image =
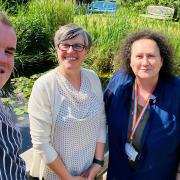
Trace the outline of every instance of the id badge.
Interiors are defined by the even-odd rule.
[[[136,157],[137,157],[138,153],[135,149],[132,144],[128,143],[126,143],[125,146],[125,150],[127,157],[128,155],[129,160],[135,161]]]

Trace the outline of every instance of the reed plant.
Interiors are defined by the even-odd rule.
[[[59,26],[72,22],[75,14],[75,9],[72,2],[63,3],[65,2],[62,0],[33,0],[29,2],[28,6],[19,5],[17,14],[12,16],[11,18],[16,29],[18,42],[17,43],[17,51],[15,65],[16,71],[15,75],[25,75],[29,76],[40,71],[44,71],[48,70],[50,63],[52,68],[54,61],[52,61],[51,49],[53,42],[54,31],[55,32]],[[34,66],[35,67],[42,67],[40,68],[30,68]]]
[[[17,72],[19,66],[26,68],[27,63],[29,67],[38,66],[38,62],[42,66],[40,62],[44,62],[44,68],[48,62],[55,63],[54,59],[56,58],[53,45],[53,36],[58,26],[72,22],[76,23],[85,28],[92,35],[93,41],[93,46],[88,56],[84,66],[88,68],[92,68],[100,74],[110,74],[119,68],[119,64],[115,63],[114,59],[115,59],[117,50],[121,44],[123,39],[130,33],[136,31],[144,29],[152,29],[152,30],[164,33],[169,39],[175,50],[175,65],[174,71],[179,77],[180,75],[180,22],[164,21],[154,19],[150,19],[139,16],[139,12],[134,10],[133,8],[123,8],[119,6],[116,14],[105,14],[81,15],[75,6],[71,1],[64,2],[63,0],[33,0],[29,2],[28,6],[20,6],[19,5],[17,15],[12,17],[13,22],[17,30],[18,43],[16,63]],[[1,3],[0,6],[4,7]],[[34,72],[32,69],[32,75]]]
[[[116,15],[106,14],[96,14],[90,15],[76,16],[75,22],[80,25],[87,29],[91,34],[93,38],[93,46],[91,51],[87,59],[86,64],[90,65],[89,67],[93,68],[100,74],[106,74],[111,73],[119,69],[119,64],[117,64],[115,60],[117,50],[121,44],[123,39],[130,33],[140,30],[149,29],[159,32],[163,33],[169,40],[169,41],[174,48],[175,52],[174,63],[174,71],[177,76],[180,76],[180,22],[167,21],[163,21],[155,19],[150,19],[139,16],[139,12],[131,9],[125,8],[119,8]]]
[[[89,55],[87,58],[87,63],[95,70],[99,73],[101,74],[106,73],[112,73],[114,69],[113,66],[114,66],[113,62],[114,56],[114,54],[118,48],[119,42],[128,32],[131,26],[129,22],[125,18],[117,18],[119,17],[112,14],[99,14],[97,15],[91,15],[79,16],[75,18],[75,22],[87,29],[87,30],[91,35],[93,39],[93,46]]]
[[[59,26],[72,22],[75,14],[75,10],[74,5],[71,1],[64,2],[64,0],[33,0],[29,5],[29,7],[27,15],[28,15],[33,19],[37,18],[41,21],[47,32],[47,34],[52,34],[58,27]]]
[[[7,7],[6,3],[2,0],[0,0],[0,10],[4,12],[7,12],[6,5]]]

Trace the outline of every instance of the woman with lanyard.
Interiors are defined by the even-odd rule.
[[[114,75],[110,81],[105,91],[104,96],[108,126],[109,146],[109,164],[107,176],[107,180],[172,180],[180,178],[180,167],[178,167],[180,162],[180,79],[173,76],[171,72],[172,64],[172,52],[164,37],[154,31],[144,31],[136,32],[127,38],[120,50],[120,57],[123,61],[122,64],[123,68]]]

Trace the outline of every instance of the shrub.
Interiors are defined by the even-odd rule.
[[[5,10],[12,14],[14,14],[18,13],[19,6],[23,5],[26,6],[30,0],[0,0],[0,4],[3,4],[4,8],[3,10]]]
[[[65,3],[61,0],[32,0],[29,4],[28,10],[23,6],[19,6],[17,15],[12,17],[12,20],[15,26],[17,34],[17,51],[15,65],[16,71],[15,75],[19,74],[20,75],[26,75],[28,76],[38,72],[42,72],[53,66],[55,61],[52,58],[51,52],[50,48],[52,47],[54,33],[58,27],[58,26],[73,22],[73,17],[75,13],[74,7],[72,3]]]
[[[28,18],[30,17],[26,16],[23,18],[19,19],[18,17],[16,21],[15,20],[15,24],[17,35],[18,40],[17,43],[17,48],[20,53],[18,54],[23,54],[30,55],[37,54],[40,52],[44,52],[45,54],[48,50],[50,43],[49,35],[45,32],[45,28],[42,23],[38,18],[36,19]]]
[[[90,62],[87,62],[90,66],[92,68],[97,71],[97,72],[102,74],[105,73],[112,73],[114,69],[113,58],[114,60],[114,54],[116,51],[121,39],[127,34],[131,26],[126,17],[124,16],[123,11],[121,11],[115,15],[110,14],[100,15],[101,14],[88,16],[89,15],[83,16],[78,16],[75,20],[75,22],[79,24],[83,27],[87,29],[87,30],[91,35],[93,39],[93,46],[87,58],[87,61],[90,60]]]
[[[8,12],[7,7],[5,6],[7,6],[5,2],[2,0],[0,0],[0,10],[6,12]]]
[[[175,17],[173,17],[177,19],[180,18],[180,1],[178,0],[143,0],[143,1],[135,3],[134,5],[134,9],[140,11],[144,13],[145,12],[148,5],[160,5],[170,7],[175,8]]]
[[[50,35],[54,34],[55,30],[61,25],[64,25],[68,23],[73,22],[73,20],[75,13],[75,8],[72,2],[64,2],[64,0],[34,0],[29,4],[29,8],[27,14],[33,18],[34,19],[38,18],[41,22],[45,28],[46,32]]]
[[[94,14],[90,16],[89,15],[81,16],[77,16],[75,19],[75,23],[76,23],[87,29],[90,33],[93,39],[93,46],[85,62],[86,67],[94,69],[98,74],[108,74],[113,72],[119,69],[120,65],[118,61],[116,62],[114,61],[118,47],[120,46],[122,41],[128,33],[144,29],[150,29],[156,31],[162,32],[169,38],[172,45],[175,49],[174,73],[178,76],[180,76],[180,39],[179,22],[166,21],[162,21],[154,19],[145,18],[141,17],[137,11],[130,9],[124,8],[120,8],[114,17],[109,14]]]

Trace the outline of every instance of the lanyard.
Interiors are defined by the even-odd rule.
[[[151,98],[152,93],[154,90],[156,86],[156,85],[153,87],[151,92],[146,100],[144,105],[138,117],[137,116],[138,99],[138,85],[136,81],[135,79],[134,99],[134,106],[133,115],[133,119],[132,126],[130,134],[130,140],[132,143],[133,137],[137,128],[140,123],[145,112],[149,104],[150,96]]]

